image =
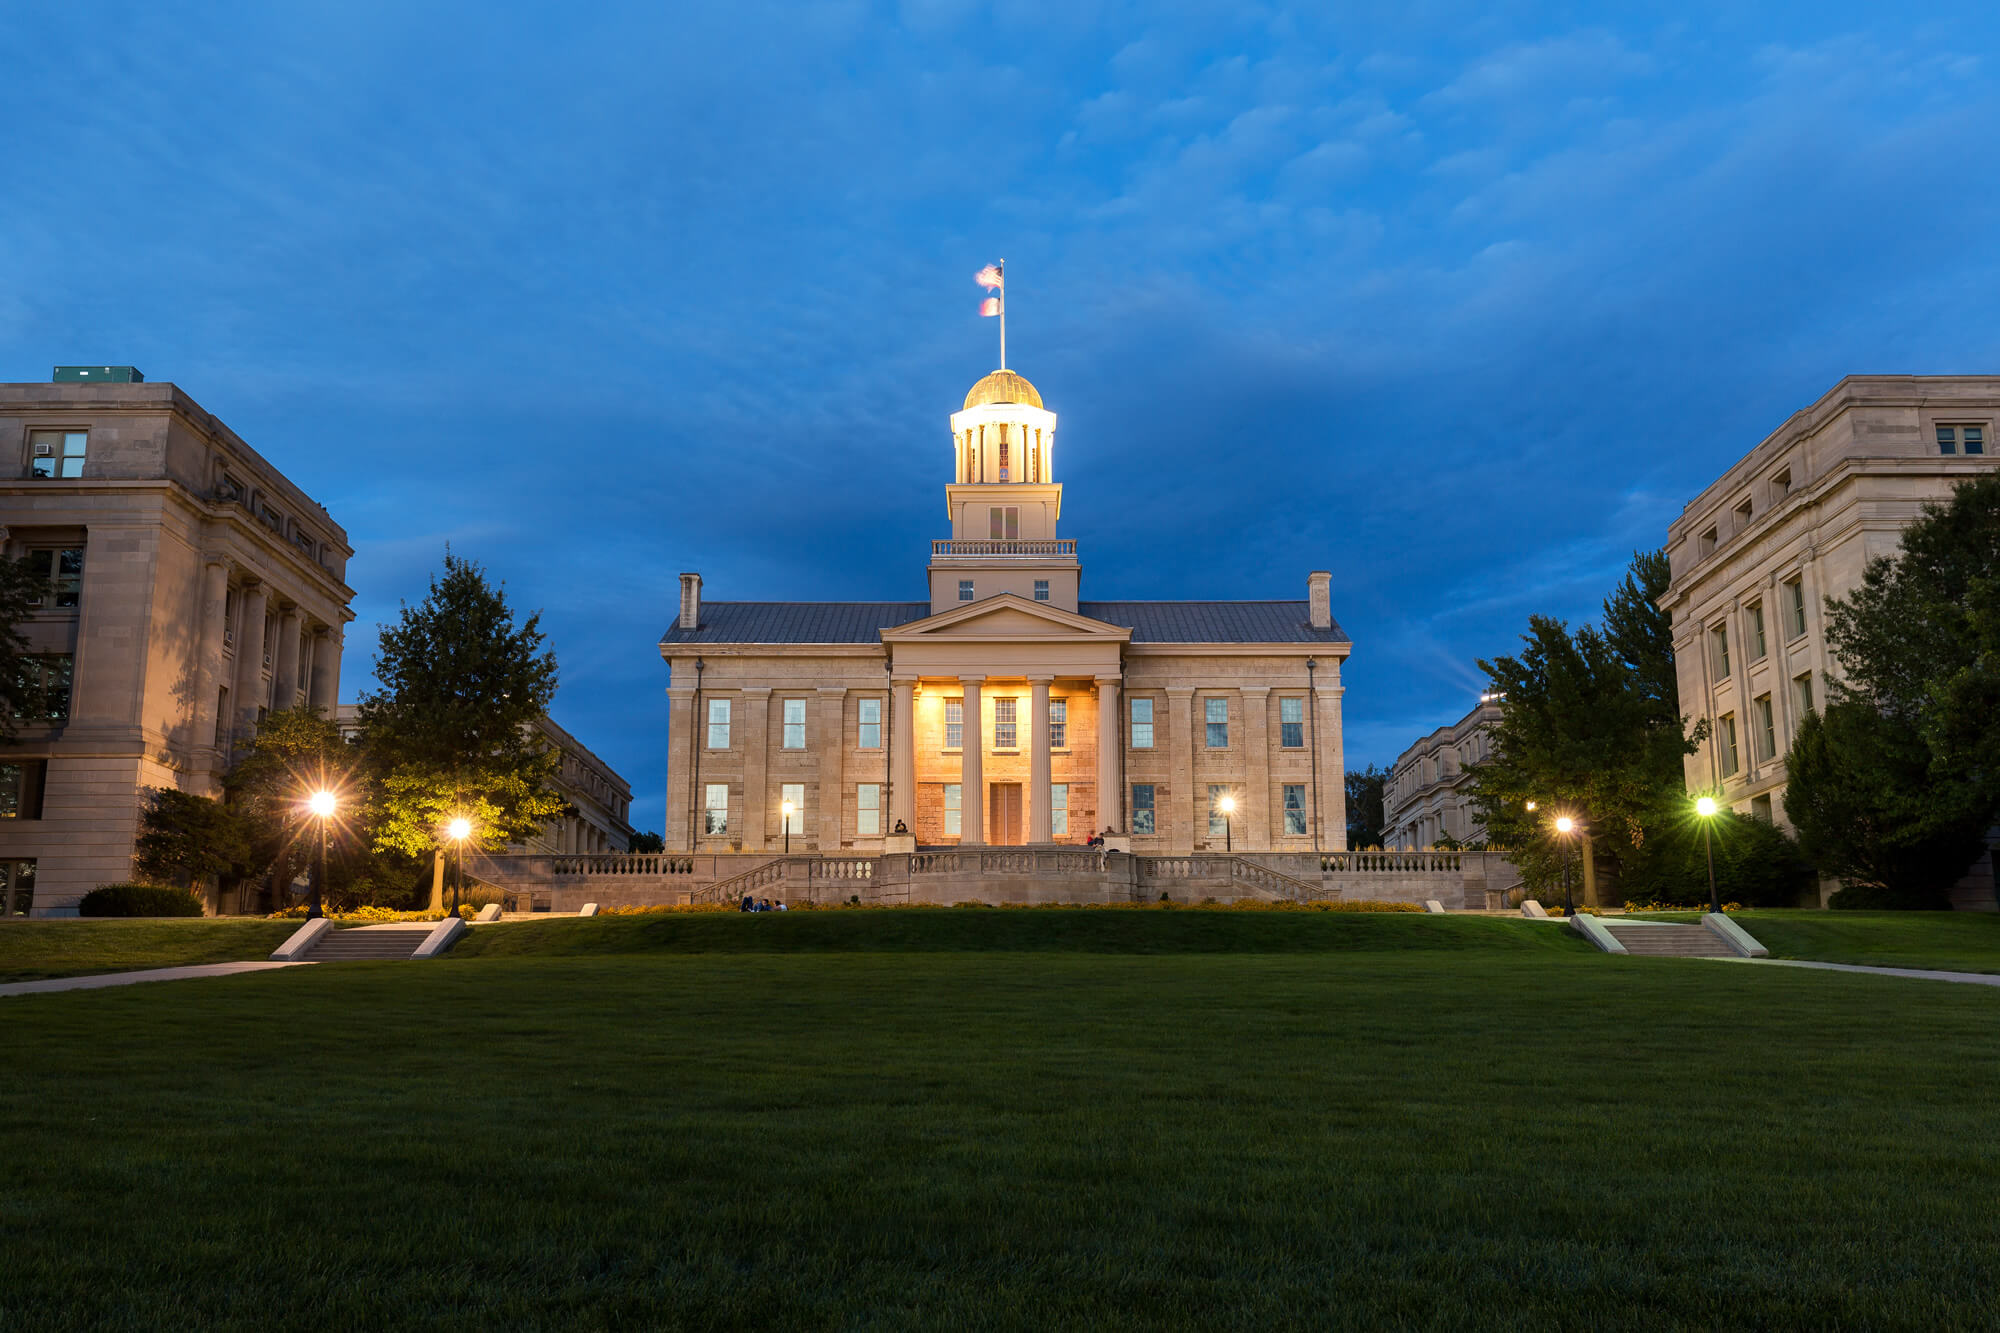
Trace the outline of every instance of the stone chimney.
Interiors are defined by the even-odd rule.
[[[1308,577],[1309,599],[1309,623],[1312,628],[1323,630],[1332,628],[1330,598],[1331,572],[1311,572]]]
[[[699,628],[702,578],[698,573],[685,572],[680,575],[681,589],[680,611],[678,625],[681,630],[691,631]]]

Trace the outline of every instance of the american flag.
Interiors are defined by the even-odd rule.
[[[978,284],[989,289],[999,289],[1004,287],[1003,271],[999,265],[990,264],[981,269],[974,279]]]

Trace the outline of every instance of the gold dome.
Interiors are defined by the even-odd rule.
[[[1043,407],[1042,398],[1032,384],[1016,372],[1009,370],[998,370],[985,376],[972,387],[965,399],[964,408],[998,403],[1007,404],[1027,404],[1039,409]]]

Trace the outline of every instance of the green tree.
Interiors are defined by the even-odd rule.
[[[220,801],[172,788],[149,788],[135,847],[135,865],[140,875],[151,881],[188,887],[211,877],[225,880],[247,872],[252,856],[250,831],[243,818]]]
[[[11,739],[17,734],[21,720],[46,712],[45,693],[36,663],[28,656],[29,643],[18,627],[34,608],[37,599],[48,594],[47,580],[34,574],[27,561],[0,557],[0,739]]]
[[[480,566],[446,552],[442,574],[433,577],[423,603],[403,606],[398,623],[383,629],[374,673],[383,688],[362,698],[359,713],[368,765],[376,783],[373,834],[376,847],[413,856],[425,855],[440,843],[444,823],[461,813],[473,821],[478,842],[491,849],[532,835],[565,808],[553,785],[561,760],[534,725],[546,714],[559,678],[555,658],[545,647],[537,612],[518,625],[502,588],[490,584]]]
[[[1668,565],[1662,551],[1636,553],[1624,579],[1604,604],[1603,626],[1570,627],[1550,617],[1532,616],[1521,654],[1478,663],[1502,698],[1491,757],[1475,769],[1474,797],[1490,845],[1505,848],[1531,888],[1547,891],[1559,882],[1564,859],[1577,854],[1558,843],[1550,828],[1562,812],[1580,820],[1590,835],[1603,896],[1616,897],[1620,876],[1642,870],[1651,833],[1677,817],[1685,803],[1683,761],[1702,733],[1688,731],[1679,710],[1669,616],[1657,606],[1668,585]]]
[[[664,840],[662,834],[655,832],[635,832],[631,838],[629,850],[634,853],[659,853],[664,851]]]
[[[252,839],[247,873],[270,878],[275,905],[282,906],[283,890],[308,866],[317,847],[317,821],[303,809],[309,796],[319,790],[330,790],[338,797],[334,822],[344,840],[363,824],[368,803],[365,777],[358,750],[346,740],[335,723],[315,708],[297,708],[271,712],[260,720],[248,751],[223,780],[227,799],[243,821]]]
[[[1349,770],[1345,773],[1347,826],[1347,846],[1351,849],[1380,847],[1386,834],[1385,795],[1388,773],[1373,764],[1364,770]]]
[[[1846,886],[1833,898],[1836,906],[1948,908],[1949,890],[1983,848],[1990,816],[1960,801],[1939,800],[1930,783],[1935,759],[1914,722],[1879,710],[1868,699],[1851,696],[1838,697],[1823,713],[1807,713],[1787,755],[1786,815],[1797,831],[1802,852],[1823,874],[1840,878]]]

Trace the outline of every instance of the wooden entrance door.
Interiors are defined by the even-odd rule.
[[[992,845],[1019,845],[1024,841],[1022,799],[1022,786],[1017,783],[996,783],[989,786],[989,826],[987,840]]]

